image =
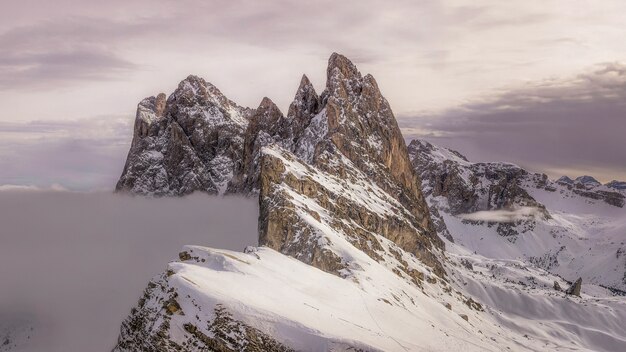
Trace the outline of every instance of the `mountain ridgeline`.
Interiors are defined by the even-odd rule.
[[[307,77],[303,76],[286,117],[268,97],[255,109],[244,108],[229,100],[214,86],[198,77],[188,76],[168,98],[163,94],[144,99],[138,107],[132,144],[123,173],[116,187],[118,192],[154,196],[181,196],[197,191],[218,195],[238,194],[259,197],[259,244],[345,279],[355,279],[363,269],[357,257],[363,256],[385,266],[400,278],[415,285],[421,285],[425,277],[435,281],[446,276],[442,263],[444,243],[439,237],[431,220],[428,206],[420,189],[420,181],[412,167],[405,142],[387,100],[382,95],[372,75],[363,76],[345,56],[334,53],[328,61],[326,88],[319,96]],[[153,331],[141,327],[157,314],[146,308],[136,309],[123,328],[118,350],[144,349],[166,343],[160,336],[169,332],[167,323]],[[425,265],[425,270],[417,270],[416,260]]]
[[[363,76],[347,58],[335,53],[328,60],[326,88],[319,94],[304,75],[286,115],[267,97],[254,109],[243,107],[225,97],[215,86],[195,76],[188,76],[169,97],[162,93],[139,102],[131,148],[116,191],[156,197],[185,195],[198,192],[259,198],[258,247],[248,247],[241,252],[187,245],[163,273],[153,278],[123,324],[114,352],[147,351],[447,351],[462,348],[468,351],[501,350],[622,350],[626,339],[621,323],[626,317],[621,301],[587,294],[611,295],[626,288],[626,248],[621,240],[625,193],[618,181],[602,186],[588,178],[552,181],[545,175],[530,173],[514,165],[502,163],[471,163],[460,153],[416,140],[407,147],[390,107],[371,74]]]
[[[328,61],[326,89],[318,96],[307,77],[303,76],[286,117],[269,98],[264,98],[257,109],[243,108],[225,97],[216,87],[198,77],[190,76],[179,84],[178,89],[166,99],[164,94],[144,99],[138,106],[133,141],[123,173],[116,187],[117,191],[156,196],[180,196],[198,191],[214,194],[229,194],[260,195],[260,243],[320,266],[325,270],[337,272],[343,267],[340,259],[315,248],[316,244],[295,241],[296,231],[308,232],[294,222],[290,197],[281,189],[287,186],[297,193],[323,200],[323,207],[335,216],[358,222],[360,234],[355,234],[354,242],[367,243],[369,232],[380,233],[404,249],[419,256],[433,267],[439,275],[445,274],[430,249],[443,250],[443,243],[436,234],[420,186],[420,182],[412,167],[405,142],[389,105],[371,75],[362,76],[353,63],[344,56],[334,53]],[[383,214],[371,207],[356,193],[373,191],[373,187],[381,193],[381,201],[396,211]],[[325,178],[353,187],[361,181],[364,188],[345,194],[329,188]],[[286,162],[297,163],[304,173],[308,171],[319,177],[303,177],[285,174],[283,169]]]

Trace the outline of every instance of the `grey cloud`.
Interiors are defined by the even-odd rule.
[[[78,4],[70,15],[10,28],[0,34],[0,46],[4,49],[0,55],[0,88],[45,87],[85,80],[118,79],[137,70],[148,69],[130,57],[139,57],[163,51],[172,52],[219,52],[231,50],[235,44],[272,50],[277,54],[298,52],[306,55],[325,56],[334,51],[341,51],[349,56],[357,63],[379,63],[389,59],[389,52],[399,47],[416,46],[418,42],[432,38],[430,25],[419,21],[399,20],[404,16],[437,18],[446,16],[434,1],[421,2],[418,6],[412,2],[403,1],[392,4],[378,0],[351,2],[320,1],[315,3],[287,1],[262,2],[247,0],[235,1],[185,1],[176,7],[169,2],[141,2],[148,8],[162,8],[164,13],[139,15],[134,18],[118,18],[104,15],[115,13],[114,5],[103,6],[103,17],[96,17]],[[422,46],[419,53],[428,52],[429,48]]]
[[[476,221],[496,222],[503,223],[510,223],[539,217],[542,213],[538,208],[532,207],[521,207],[514,209],[505,209],[482,211],[465,214],[459,214],[458,217],[465,220]]]
[[[24,53],[0,57],[0,89],[15,89],[24,87],[35,88],[48,88],[52,84],[85,80],[98,80],[113,79],[122,77],[136,67],[136,65],[113,54],[99,51],[88,51],[84,49],[61,52]]]
[[[0,89],[43,88],[84,80],[119,79],[141,67],[123,57],[117,52],[122,44],[129,44],[134,39],[147,35],[158,26],[158,19],[129,21],[111,20],[98,18],[70,17],[46,21],[36,24],[23,25],[7,30],[0,34],[0,45],[3,49],[0,55]]]
[[[258,245],[257,229],[258,207],[256,200],[240,198],[219,198],[196,194],[186,198],[150,199],[101,193],[44,192],[0,192],[0,222],[2,226],[2,243],[0,250],[0,337],[9,330],[18,336],[25,332],[30,338],[23,336],[21,351],[110,351],[115,344],[120,325],[140,297],[150,278],[165,270],[167,262],[175,259],[182,246],[190,244],[241,251],[248,245]]]
[[[132,136],[131,118],[109,116],[70,121],[36,121],[25,123],[0,123],[0,184],[26,185],[47,188],[54,184],[73,190],[107,190],[112,189],[123,168],[124,158],[129,147]]]
[[[437,115],[405,116],[401,118],[401,123],[409,137],[421,137],[436,143],[456,149],[478,161],[492,161],[497,160],[515,162],[523,166],[553,174],[568,170],[593,174],[604,180],[626,177],[626,139],[623,134],[626,129],[626,65],[619,63],[605,63],[575,77],[537,82],[503,92],[495,97],[467,104]]]

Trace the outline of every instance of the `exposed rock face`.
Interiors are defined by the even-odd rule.
[[[539,185],[545,186],[547,179],[547,175],[531,174],[515,165],[502,163],[470,163],[466,157],[455,151],[449,150],[441,150],[424,140],[415,140],[410,143],[409,148],[413,166],[423,181],[422,185],[425,195],[435,198],[441,197],[447,201],[442,209],[431,208],[431,212],[436,214],[440,211],[444,211],[454,215],[464,214],[487,210],[508,209],[519,207],[531,207],[539,209],[542,217],[548,219],[550,215],[543,205],[537,201],[524,189],[523,184],[530,178]],[[531,218],[511,223],[494,223],[499,233],[513,243],[520,231],[524,232],[534,229],[535,221]],[[444,227],[444,222],[435,215],[435,223],[439,224],[438,229],[442,236],[452,239]]]
[[[582,284],[582,278],[579,278],[566,290],[566,294],[571,295],[579,296],[580,297],[581,288]]]
[[[381,94],[376,82],[371,74],[362,77],[354,65],[342,55],[333,54],[329,61],[326,90],[322,95],[328,122],[328,138],[340,152],[354,163],[358,168],[372,179],[389,194],[397,195],[399,201],[411,211],[425,229],[433,235],[434,229],[429,217],[426,203],[420,189],[420,181],[412,168],[406,145],[388,102]],[[432,236],[434,242],[437,236]]]
[[[294,136],[288,140],[272,138],[280,148],[265,149],[263,153],[260,202],[260,242],[323,269],[337,274],[349,266],[333,250],[318,239],[326,237],[319,224],[312,224],[309,218],[298,213],[302,200],[295,200],[293,194],[306,197],[304,210],[312,204],[321,208],[316,213],[332,214],[331,228],[342,232],[354,246],[373,256],[380,257],[376,252],[382,250],[375,235],[381,235],[405,251],[412,253],[434,268],[437,274],[443,276],[443,268],[432,252],[443,248],[443,244],[437,235],[419,187],[419,180],[410,166],[407,150],[396,122],[387,102],[382,96],[373,78],[369,75],[363,78],[354,65],[342,55],[333,54],[329,60],[327,85],[319,103],[307,78],[303,79],[290,109],[293,115],[286,118],[293,123],[290,133],[282,132],[282,136]],[[379,194],[381,207],[396,211],[379,213],[356,201],[361,197],[371,197]],[[324,223],[319,214],[312,217],[318,222]],[[299,122],[309,122],[305,129]],[[302,131],[300,136],[292,131]]]
[[[134,136],[125,167],[116,187],[117,191],[135,194],[159,196],[179,196],[198,191],[214,194],[223,194],[233,175],[233,171],[243,159],[243,137],[249,118],[253,111],[239,106],[225,97],[217,88],[200,78],[194,76],[190,76],[181,82],[175,92],[166,99],[163,92],[156,97],[146,98],[139,104],[135,121]]]
[[[379,246],[367,236],[382,235],[404,250],[414,254],[436,269],[437,274],[443,276],[444,271],[432,250],[443,250],[443,243],[438,236],[419,186],[420,182],[410,163],[406,146],[392,111],[371,75],[362,76],[353,63],[343,56],[335,53],[329,59],[326,90],[319,97],[307,77],[303,76],[288,115],[284,116],[270,98],[264,98],[256,110],[243,109],[227,99],[213,86],[201,79],[190,75],[166,101],[163,94],[157,99],[149,98],[139,105],[134,140],[124,172],[118,184],[118,190],[141,194],[168,195],[183,195],[191,192],[260,194],[260,244],[266,245],[336,274],[347,265],[316,246],[312,236],[308,242],[290,232],[294,228],[305,229],[296,225],[300,217],[293,213],[293,198],[278,189],[286,185],[299,195],[304,194],[336,217],[334,229],[341,228],[339,218],[354,224],[342,229],[355,245],[372,254]],[[335,177],[341,190],[358,180],[366,193],[378,188],[385,206],[397,212],[376,213],[317,180],[301,180],[297,170],[286,170],[276,155],[289,159],[302,168],[310,168],[325,181]],[[272,153],[263,153],[264,147],[279,147]],[[361,248],[366,242],[369,248]]]
[[[350,276],[351,264],[342,254],[341,244],[334,237],[338,236],[346,239],[349,243],[373,258],[414,281],[419,281],[421,275],[412,271],[407,265],[404,252],[412,253],[432,268],[437,275],[441,276],[445,274],[436,254],[437,248],[408,209],[371,181],[345,158],[340,158],[336,165],[342,168],[343,174],[339,177],[303,163],[289,153],[279,148],[264,148],[261,183],[260,242],[268,246],[326,271],[343,276]]]
[[[261,148],[271,144],[284,141],[288,141],[291,134],[289,128],[290,124],[283,115],[278,108],[269,98],[265,97],[250,119],[250,121],[244,135],[243,156],[243,162],[234,170],[235,176],[232,183],[229,188],[229,192],[234,193],[253,193],[258,192],[258,182],[260,167]]]
[[[422,140],[415,140],[410,143],[409,148],[412,159],[413,165],[422,178],[425,194],[436,197],[441,196],[448,200],[449,210],[454,215],[479,211],[509,208],[516,206],[528,206],[542,208],[546,217],[550,216],[543,206],[538,202],[522,187],[522,183],[531,177],[541,184],[545,184],[547,180],[547,175],[531,174],[515,165],[502,163],[471,163],[462,155],[457,152],[448,150],[450,157],[444,160],[438,160],[434,156],[438,153],[434,153],[435,147],[431,144]]]

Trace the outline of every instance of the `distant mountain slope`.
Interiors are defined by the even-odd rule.
[[[626,210],[624,206],[625,192],[604,186],[588,176],[570,180],[562,178],[555,182],[548,179],[546,175],[528,172],[515,165],[502,163],[471,163],[458,152],[436,146],[421,140],[415,140],[410,143],[409,148],[414,167],[423,180],[422,186],[431,207],[441,214],[454,241],[470,250],[490,258],[524,260],[572,281],[581,276],[583,281],[626,291]],[[511,219],[499,219],[497,210],[513,210]],[[473,218],[467,213],[475,213]]]

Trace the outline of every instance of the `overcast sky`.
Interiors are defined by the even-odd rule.
[[[230,98],[245,106],[256,107],[264,96],[269,96],[285,111],[304,72],[320,91],[324,84],[326,60],[334,50],[351,58],[362,72],[373,73],[408,136],[417,136],[458,149],[474,160],[505,160],[552,175],[589,173],[604,181],[614,178],[626,179],[626,143],[619,133],[625,130],[626,48],[626,4],[622,0],[584,1],[527,0],[523,1],[292,1],[120,0],[98,1],[74,0],[25,0],[5,2],[0,16],[0,184],[23,184],[47,187],[56,184],[72,189],[112,189],[121,171],[132,134],[131,128],[137,103],[146,96],[172,92],[180,80],[193,73],[215,84]]]

